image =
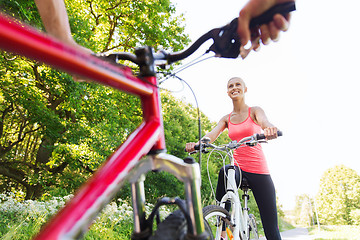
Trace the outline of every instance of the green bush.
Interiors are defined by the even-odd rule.
[[[53,197],[47,201],[38,201],[28,200],[24,201],[16,199],[16,196],[12,193],[7,194],[0,194],[0,215],[2,216],[0,219],[0,239],[10,239],[14,240],[19,239],[28,239],[38,233],[42,225],[66,203],[72,196],[62,197]],[[89,231],[84,237],[84,239],[129,239],[133,230],[133,210],[127,201],[119,199],[115,202],[112,202],[105,207],[100,215],[95,220]],[[163,219],[170,214],[169,208],[162,207],[159,212],[160,214],[160,218]],[[148,215],[153,208],[153,204],[147,204],[145,209]]]

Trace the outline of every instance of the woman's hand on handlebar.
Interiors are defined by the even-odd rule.
[[[198,145],[199,145],[199,143],[191,142],[187,143],[186,144],[185,150],[188,152],[194,152],[195,150],[195,146]]]
[[[263,128],[264,134],[267,140],[269,140],[276,139],[278,136],[278,131],[277,127],[273,127],[275,126],[271,127],[268,127],[264,129]]]
[[[251,39],[252,43],[252,49],[257,50],[260,46],[259,39],[261,39],[261,42],[266,45],[270,42],[270,39],[274,41],[278,41],[280,31],[287,31],[289,26],[290,18],[290,14],[288,14],[284,17],[283,15],[279,14],[274,15],[273,20],[267,24],[260,25],[260,28],[255,31],[250,32],[249,25],[251,19],[260,15],[275,5],[280,3],[289,2],[294,2],[296,0],[250,0],[243,8],[240,12],[238,20],[238,32],[242,46],[246,45]]]

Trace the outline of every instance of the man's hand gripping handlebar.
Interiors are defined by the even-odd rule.
[[[228,24],[222,27],[213,29],[203,35],[198,39],[189,47],[181,52],[169,53],[162,51],[153,54],[154,61],[158,63],[155,65],[164,66],[164,61],[169,64],[185,59],[196,51],[205,42],[210,39],[212,39],[213,43],[210,47],[207,52],[213,52],[216,56],[226,58],[235,58],[239,57],[241,44],[240,39],[237,33],[238,23],[238,18],[235,18]],[[286,2],[284,3],[278,4],[268,10],[261,15],[252,19],[249,25],[249,28],[255,28],[263,24],[270,22],[275,14],[280,14],[285,15],[296,10],[295,2]],[[142,65],[143,60],[138,58],[138,56],[128,53],[114,53],[110,54],[100,54],[97,56],[104,58],[108,58],[109,61],[128,60],[133,62],[140,66]]]

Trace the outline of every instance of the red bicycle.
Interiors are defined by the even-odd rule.
[[[194,239],[207,239],[209,228],[204,225],[200,193],[200,174],[199,165],[194,161],[181,159],[165,153],[166,151],[160,102],[160,97],[155,68],[159,61],[169,64],[184,59],[193,53],[207,40],[212,39],[215,43],[208,49],[220,57],[231,58],[238,58],[240,43],[236,35],[237,19],[222,28],[213,29],[201,37],[186,50],[178,53],[153,52],[152,47],[143,47],[136,50],[135,54],[119,53],[99,57],[82,53],[24,24],[20,24],[13,19],[0,13],[0,48],[10,52],[43,62],[58,69],[90,79],[137,96],[141,99],[143,111],[143,121],[121,146],[113,153],[91,179],[82,186],[72,200],[48,223],[34,239],[76,239],[81,237],[91,224],[94,218],[113,197],[126,180],[131,183],[134,217],[134,231],[131,239],[182,239],[190,237]],[[174,175],[184,183],[186,200],[166,198],[160,200],[148,217],[145,213],[145,199],[143,181],[143,175],[152,170],[166,171]],[[275,13],[285,14],[296,9],[292,2],[278,5],[259,17],[252,20],[251,26],[259,25],[270,21]],[[157,209],[163,204],[177,204],[181,212],[176,212],[160,223],[154,236],[152,230],[153,222]],[[133,61],[141,68],[138,76],[134,75],[129,67],[113,64],[120,59]]]

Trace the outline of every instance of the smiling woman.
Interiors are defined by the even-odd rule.
[[[240,180],[240,172],[248,181],[253,193],[258,206],[265,233],[267,239],[281,239],[278,227],[277,218],[276,196],[274,186],[261,145],[259,144],[254,147],[242,147],[234,150],[234,157],[236,168],[236,179],[238,185]],[[277,137],[277,128],[269,122],[263,110],[259,107],[249,107],[245,102],[245,95],[247,88],[244,80],[238,77],[232,77],[227,84],[227,92],[233,104],[233,111],[221,118],[216,127],[204,136],[210,138],[210,143],[214,142],[221,133],[227,128],[229,136],[233,140],[238,141],[247,136],[264,131],[264,134],[268,140],[273,139]],[[220,169],[216,194],[216,199],[220,202],[226,190],[224,179],[225,173],[228,169],[228,165]],[[190,142],[186,144],[186,150],[191,153],[199,143]],[[231,203],[225,205],[226,209],[230,211]],[[225,238],[226,235],[225,228],[221,235]]]
[[[247,90],[247,88],[245,82],[240,78],[231,78],[228,82],[228,87],[227,85],[228,90],[228,94],[240,94],[240,91],[238,90],[242,90],[244,94]]]

